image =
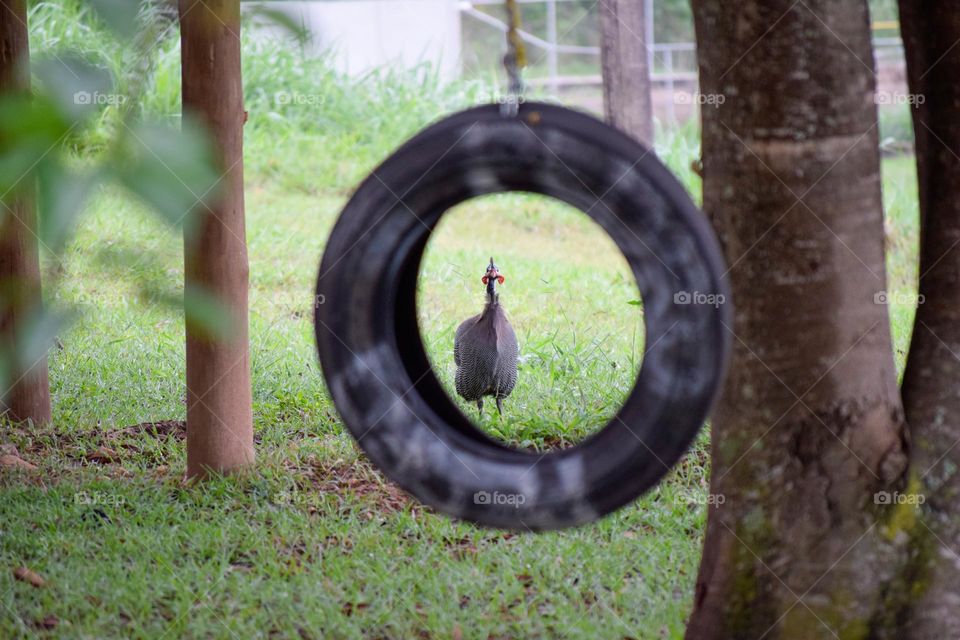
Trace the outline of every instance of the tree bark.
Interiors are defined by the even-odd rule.
[[[911,476],[926,498],[914,539],[917,551],[910,589],[916,596],[901,637],[917,639],[960,638],[960,474],[960,353],[960,245],[960,111],[960,51],[955,46],[960,37],[960,13],[955,2],[936,0],[925,2],[900,0],[900,12],[911,98],[918,105],[913,110],[921,218],[920,289],[923,302],[918,307],[903,385],[904,407],[912,431]]]
[[[605,111],[608,123],[631,135],[648,147],[653,147],[654,135],[647,43],[645,41],[644,0],[600,0],[600,14],[602,34],[601,50]]]
[[[712,420],[712,492],[722,504],[710,509],[688,638],[859,638],[884,635],[887,586],[898,573],[903,542],[892,523],[893,510],[875,503],[874,493],[903,486],[907,467],[905,430],[893,359],[887,310],[879,294],[886,289],[875,88],[867,2],[751,0],[735,3],[693,0],[702,95],[724,97],[702,110],[704,206],[718,232],[728,261],[734,305],[734,351],[723,395]]]
[[[27,323],[42,307],[36,211],[31,188],[24,185],[16,194],[5,197],[0,212],[0,340],[4,349],[13,354],[17,342],[23,339]],[[46,355],[36,362],[13,362],[9,381],[1,381],[0,408],[8,418],[16,422],[31,420],[37,424],[50,423],[51,415],[47,360]],[[6,0],[0,4],[0,94],[30,92],[29,53],[26,0]]]
[[[185,267],[186,287],[214,297],[230,314],[229,338],[215,338],[188,318],[186,336],[187,410],[187,475],[200,478],[209,472],[226,473],[248,465],[254,460],[248,332],[248,262],[245,233],[242,158],[242,131],[244,118],[240,54],[240,0],[180,0],[183,103],[184,116],[198,116],[211,134],[223,173],[217,202],[200,210],[200,223],[187,226],[185,237]]]

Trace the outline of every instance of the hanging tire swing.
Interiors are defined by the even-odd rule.
[[[507,115],[498,105],[481,106],[455,114],[427,128],[396,151],[361,184],[344,209],[331,234],[320,266],[315,313],[316,338],[323,372],[341,418],[371,460],[391,478],[424,503],[450,515],[495,527],[536,530],[562,528],[592,521],[633,500],[656,483],[682,455],[703,424],[721,384],[729,349],[729,297],[722,279],[725,269],[712,228],[671,173],[647,150],[621,132],[585,114],[548,104],[524,103]],[[432,370],[419,333],[415,301],[419,266],[430,234],[446,211],[467,199],[512,190],[552,196],[584,211],[610,235],[625,257],[641,290],[648,346],[634,386],[621,409],[602,430],[574,447],[544,454],[516,450],[486,436],[455,406]]]

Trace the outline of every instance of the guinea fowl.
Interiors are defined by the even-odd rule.
[[[502,416],[502,400],[511,394],[517,379],[518,345],[515,333],[506,316],[505,312],[500,304],[496,286],[504,282],[504,276],[500,274],[491,256],[490,262],[482,281],[486,286],[486,303],[483,312],[461,323],[456,332],[454,346],[454,359],[457,367],[455,379],[457,393],[467,401],[475,401],[482,415],[484,396],[494,396],[498,411]]]

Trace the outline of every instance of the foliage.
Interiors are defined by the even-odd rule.
[[[78,21],[75,26],[63,26],[63,17],[53,18],[58,7],[42,4],[32,8],[30,19],[38,17],[41,46],[32,60],[33,95],[0,95],[0,191],[7,206],[15,198],[37,196],[39,246],[54,259],[60,255],[89,198],[102,184],[121,184],[177,228],[191,224],[191,217],[216,195],[217,178],[212,150],[202,129],[190,121],[176,128],[137,118],[140,93],[148,48],[165,26],[148,4],[142,13],[114,8],[111,3],[101,0],[90,5],[103,11],[113,34],[107,32],[91,9],[68,3],[65,11]],[[63,326],[67,310],[53,308],[41,312],[26,325],[26,334],[20,337],[10,352],[0,353],[0,371],[23,371],[50,345]],[[96,38],[114,42],[117,50],[131,53],[140,74],[120,83],[118,69],[101,50],[79,47],[63,50],[43,48],[44,39],[66,35],[77,44]],[[47,286],[56,286],[57,269],[47,272]],[[142,35],[134,44],[126,40],[136,27]],[[77,154],[87,154],[87,162],[75,162]],[[3,388],[9,387],[8,379],[0,379]]]

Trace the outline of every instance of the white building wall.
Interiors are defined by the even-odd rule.
[[[343,0],[297,1],[292,0],[280,2],[244,2],[245,14],[262,5],[273,11],[280,11],[304,26],[309,35],[308,50],[315,54],[331,50],[336,68],[351,75],[359,75],[380,66],[391,65],[409,68],[426,61],[438,68],[443,78],[452,78],[459,74],[461,43],[460,15],[457,0]],[[285,31],[275,24],[264,23],[263,17],[258,17],[246,26],[254,38],[283,38]]]

